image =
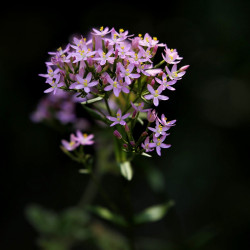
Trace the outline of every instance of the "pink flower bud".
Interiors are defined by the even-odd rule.
[[[93,60],[90,56],[89,58],[88,56],[87,61],[90,67],[93,66]]]
[[[157,53],[158,45],[155,45],[153,49],[152,55],[155,55]]]
[[[153,78],[150,84],[152,86],[154,86],[155,82],[155,80]]]
[[[108,48],[109,42],[107,39],[105,46],[107,47],[105,48]]]
[[[132,115],[132,119],[135,119],[137,112],[138,111],[134,110]]]
[[[131,146],[134,147],[135,147],[135,141],[130,141]]]
[[[179,72],[182,72],[188,69],[190,65],[186,65],[184,66],[179,69]]]
[[[119,57],[118,56],[118,52],[119,52],[116,48],[115,53],[115,58]]]
[[[126,133],[128,133],[130,130],[127,124],[124,125]]]
[[[152,110],[149,110],[147,116],[148,121],[152,123],[153,122],[154,122],[157,116],[156,113],[156,111],[154,110],[150,111]]]
[[[122,139],[122,135],[116,130],[113,132],[114,136],[115,136],[119,139]]]
[[[101,72],[102,68],[99,63],[98,66],[96,68],[96,72],[99,73]]]
[[[124,149],[125,148],[128,148],[128,145],[127,144],[123,144]]]
[[[145,130],[141,135],[141,137],[146,137],[148,134]]]
[[[135,50],[139,49],[139,41],[142,40],[138,37],[134,37],[136,38],[132,39],[132,49],[136,49]]]

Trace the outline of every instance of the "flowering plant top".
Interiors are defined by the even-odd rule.
[[[46,79],[47,86],[45,93],[52,93],[56,95],[59,89],[69,92],[73,92],[92,115],[114,129],[114,135],[118,141],[120,155],[116,158],[120,162],[124,161],[123,153],[142,154],[147,155],[147,153],[156,150],[157,155],[161,156],[161,149],[170,147],[170,145],[163,143],[169,134],[165,132],[175,125],[176,120],[168,121],[164,113],[159,118],[154,108],[160,105],[161,102],[168,100],[167,91],[175,91],[174,85],[183,77],[189,65],[177,68],[182,59],[179,55],[176,49],[168,48],[166,44],[160,43],[156,37],[152,37],[148,34],[135,36],[122,29],[117,30],[102,27],[99,29],[93,29],[88,38],[80,37],[74,37],[70,44],[63,48],[60,47],[56,52],[48,52],[51,56],[50,61],[46,62],[47,68],[47,74],[39,74]],[[62,143],[65,150],[72,151],[81,145],[91,145],[95,142],[86,143],[88,137],[77,130],[77,136],[71,135],[70,142],[63,140]],[[134,128],[137,122],[144,124],[143,120],[147,121],[146,126],[142,125],[142,132],[139,136],[135,135]],[[158,49],[162,49],[162,60],[157,64],[154,63],[154,59],[157,53]],[[105,104],[106,108],[102,109],[98,106],[100,102]],[[85,105],[91,103],[91,109]]]

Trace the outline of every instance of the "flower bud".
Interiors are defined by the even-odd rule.
[[[134,147],[135,147],[135,141],[130,141],[131,146]]]
[[[152,123],[153,122],[155,121],[156,117],[157,117],[156,112],[155,110],[149,110],[147,116],[148,121]]]
[[[154,86],[155,82],[155,80],[153,78],[150,84],[152,86]]]
[[[137,112],[138,111],[134,110],[132,115],[132,119],[136,119],[135,118],[137,114]]]
[[[146,137],[148,134],[145,130],[141,135],[141,137]]]
[[[115,136],[119,139],[122,139],[122,135],[116,130],[113,132],[114,136]]]
[[[157,44],[156,44],[153,49],[152,55],[154,56],[157,52],[158,46]]]
[[[124,126],[125,127],[125,131],[127,134],[130,130],[127,124],[127,122]]]
[[[127,144],[123,144],[124,149],[125,148],[128,148],[128,145]]]
[[[184,66],[179,69],[179,72],[182,72],[188,69],[190,65],[186,65]]]
[[[96,68],[96,72],[99,73],[103,70],[102,69],[101,65],[98,65]]]
[[[136,50],[139,49],[139,41],[142,40],[138,37],[134,37],[136,38],[132,39],[132,43],[131,46],[132,44],[132,49]]]

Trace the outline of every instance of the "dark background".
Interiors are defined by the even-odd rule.
[[[178,119],[169,139],[173,147],[165,151],[161,158],[155,157],[152,163],[162,172],[166,182],[168,196],[176,202],[175,212],[166,216],[167,232],[166,237],[177,243],[203,230],[211,231],[213,236],[204,249],[250,249],[250,188],[249,153],[250,129],[249,36],[249,2],[241,0],[237,1],[228,0],[190,1],[182,0],[167,2],[165,7],[159,2],[142,3],[134,4],[126,2],[81,3],[71,2],[54,8],[50,5],[31,7],[20,5],[2,8],[0,19],[1,34],[0,45],[0,70],[1,88],[0,92],[1,128],[1,213],[0,249],[36,249],[35,240],[38,235],[25,218],[24,211],[29,204],[34,203],[59,211],[77,202],[88,178],[78,174],[74,164],[60,151],[59,146],[62,135],[46,126],[34,124],[30,121],[29,116],[42,96],[45,88],[44,81],[37,75],[46,71],[45,63],[48,59],[48,52],[68,43],[72,34],[86,34],[93,27],[107,26],[129,30],[130,34],[148,33],[169,46],[177,49],[183,58],[182,65],[191,65],[183,79],[178,84],[177,89],[166,104],[161,104],[159,111],[168,113],[170,119]],[[139,207],[151,205],[159,201],[149,192],[145,194],[144,182],[135,172],[134,185],[134,198]],[[153,226],[142,229],[138,233],[164,236],[160,224],[155,223]]]

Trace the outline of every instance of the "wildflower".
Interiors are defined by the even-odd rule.
[[[133,72],[134,66],[133,64],[129,64],[127,68],[125,69],[123,65],[121,63],[119,64],[120,68],[121,71],[120,76],[125,78],[125,83],[126,81],[128,85],[131,84],[132,80],[131,82],[131,79],[139,78],[140,76],[140,74],[132,73],[131,74],[132,70]]]
[[[162,138],[158,137],[155,137],[157,136],[153,135],[153,142],[151,143],[149,143],[149,147],[154,148],[156,148],[156,151],[159,156],[161,156],[161,148],[168,148],[172,146],[170,144],[166,144],[162,142],[165,140],[165,139],[167,135],[164,135],[160,137]]]
[[[60,72],[59,68],[56,68],[54,71],[48,64],[47,66],[47,74],[40,74],[38,75],[42,77],[49,78],[46,80],[51,79],[53,79],[58,77],[58,73]]]
[[[166,72],[167,72],[170,79],[173,80],[178,80],[182,79],[182,76],[186,73],[185,71],[179,72],[177,70],[177,66],[178,65],[174,64],[171,70],[171,72],[166,65],[166,68],[165,66]]]
[[[136,106],[132,101],[131,104],[131,105],[136,112],[147,112],[151,109],[143,109],[144,105],[144,102],[139,103],[138,102]]]
[[[167,120],[167,119],[163,113],[161,116],[161,119],[157,117],[158,121],[164,126],[170,126],[168,127],[175,126],[175,124],[176,120],[168,121]]]
[[[163,59],[169,64],[177,64],[179,63],[182,58],[183,60],[183,58],[179,56],[176,50],[177,49],[171,49],[165,48],[165,56],[162,54]]]
[[[147,119],[150,123],[154,122],[157,117],[156,111],[154,110],[152,110],[150,109],[147,114]]]
[[[69,142],[65,140],[62,140],[61,142],[64,148],[69,151],[72,151],[77,148],[80,144],[76,139],[77,139],[74,134],[71,134],[70,136],[70,140]]]
[[[127,123],[124,120],[129,117],[130,113],[128,113],[122,116],[122,114],[121,109],[119,109],[116,114],[116,117],[106,116],[108,120],[109,119],[110,121],[114,121],[113,122],[110,126],[115,126],[113,125],[119,124],[124,126]]]
[[[93,81],[91,82],[92,77],[92,73],[90,72],[89,72],[86,78],[83,79],[79,74],[77,75],[76,76],[77,82],[73,83],[70,87],[70,89],[84,89],[85,92],[88,93],[90,92],[90,88],[98,84],[98,81]]]
[[[156,120],[156,124],[155,128],[149,127],[148,129],[154,132],[155,137],[159,137],[161,135],[166,135],[166,131],[170,129],[170,127],[168,126],[164,126],[161,124],[160,124],[158,120]]]
[[[98,30],[94,28],[93,29],[94,32],[92,34],[94,35],[103,37],[107,34],[111,32],[111,29],[110,32],[108,27],[107,26],[104,30],[103,25],[102,28],[101,26],[99,30]]]
[[[44,93],[54,92],[52,93],[55,94],[58,89],[64,85],[64,82],[61,81],[60,83],[59,80],[60,82],[60,77],[58,77],[54,80],[55,79],[48,79],[48,83],[49,83],[51,87],[45,90]]]
[[[99,57],[93,58],[93,60],[95,60],[100,61],[100,65],[105,65],[107,61],[112,64],[114,63],[114,59],[116,58],[110,56],[113,54],[114,50],[112,49],[110,49],[107,53],[103,51],[100,48],[98,51]]]
[[[174,85],[175,84],[177,80],[173,80],[168,82],[167,79],[167,77],[165,73],[163,73],[162,76],[162,80],[158,79],[160,78],[155,78],[155,79],[163,88],[164,91],[166,88],[173,91],[176,89],[174,88],[170,85]]]
[[[162,95],[160,95],[163,90],[162,86],[159,86],[155,91],[154,89],[149,83],[147,86],[148,91],[152,94],[146,95],[143,97],[148,100],[153,99],[153,102],[155,106],[158,106],[159,104],[159,100],[166,100],[170,99],[166,96]]]
[[[121,59],[125,59],[126,57],[131,55],[133,54],[130,50],[131,46],[132,45],[128,44],[121,43],[118,47],[117,45],[118,55],[119,55]]]
[[[106,91],[114,90],[113,91],[114,95],[117,97],[118,97],[121,91],[121,87],[116,77],[115,80],[112,80],[110,76],[108,74],[107,79],[107,81],[111,84],[107,86],[103,89]]]
[[[150,147],[149,143],[150,145],[150,140],[149,136],[145,139],[144,143],[141,144],[142,148],[145,149],[146,152],[150,152],[154,150],[152,147]]]
[[[84,134],[79,130],[77,130],[76,133],[77,136],[75,137],[75,141],[82,145],[90,145],[94,144],[93,137],[94,139],[94,135],[92,134],[89,135],[85,133]]]

